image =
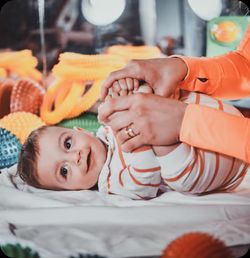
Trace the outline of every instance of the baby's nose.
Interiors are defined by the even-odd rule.
[[[79,165],[81,161],[82,156],[80,151],[76,151],[72,153],[71,154],[71,158],[72,162],[76,164],[77,165]]]

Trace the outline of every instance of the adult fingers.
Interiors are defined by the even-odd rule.
[[[116,134],[121,130],[124,128],[128,127],[132,122],[133,124],[133,116],[131,116],[131,112],[127,110],[125,111],[116,112],[109,116],[108,122],[104,123],[107,125],[111,127],[115,134]]]
[[[98,110],[98,117],[99,121],[104,123],[108,122],[109,118],[109,116],[115,112],[127,110],[129,109],[133,102],[133,100],[135,95],[131,95],[129,96],[125,96],[121,98],[113,98],[108,100],[101,104]]]
[[[133,124],[129,124],[131,125],[124,127],[126,128],[123,128],[116,133],[116,138],[118,142],[118,144],[122,145],[123,143],[133,137],[137,136],[139,133],[136,129],[135,125]],[[131,130],[133,131],[128,131]]]
[[[131,71],[130,67],[126,67],[122,69],[117,71],[112,72],[104,82],[101,89],[101,100],[104,100],[106,95],[108,94],[108,89],[112,86],[115,81],[128,77],[133,77],[130,75],[132,71]]]
[[[121,145],[122,151],[127,152],[131,152],[136,149],[140,147],[145,144],[143,137],[141,134],[138,134],[138,135],[129,139],[122,144]]]

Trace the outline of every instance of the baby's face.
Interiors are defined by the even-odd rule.
[[[37,162],[38,180],[41,185],[47,188],[58,190],[62,189],[71,190],[75,190],[88,189],[92,187],[97,183],[100,172],[106,160],[106,149],[101,141],[90,133],[82,129],[75,130],[52,126],[54,127],[48,127],[41,135],[39,139],[39,153]]]

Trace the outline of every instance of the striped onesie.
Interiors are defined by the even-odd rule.
[[[97,135],[102,141],[108,145],[107,159],[101,171],[98,182],[98,187],[100,192],[122,195],[134,199],[149,199],[157,196],[161,192],[172,190],[188,194],[200,194],[218,191],[231,191],[237,187],[241,182],[248,169],[248,165],[241,160],[221,154],[193,147],[186,144],[182,143],[175,149],[165,156],[157,157],[150,146],[146,146],[142,147],[130,153],[123,152],[114,137],[111,128],[107,127],[101,127],[98,131]],[[219,100],[197,93],[182,92],[180,100],[186,103],[194,103],[204,105],[240,116],[242,115],[237,109],[232,106],[224,104]]]

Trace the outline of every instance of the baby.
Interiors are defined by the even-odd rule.
[[[53,190],[77,190],[90,189],[97,186],[100,192],[125,196],[134,199],[148,199],[156,197],[159,193],[171,190],[192,194],[200,194],[218,191],[231,191],[239,185],[247,171],[248,165],[240,160],[220,154],[196,148],[183,143],[178,143],[174,146],[157,147],[153,146],[144,146],[129,153],[122,152],[110,127],[100,126],[96,136],[81,128],[68,129],[54,126],[40,127],[31,133],[22,148],[18,164],[18,173],[25,182],[35,187]],[[202,94],[181,92],[178,98],[186,103],[197,103],[220,109],[236,115],[241,113],[233,107]],[[137,91],[152,92],[147,86],[140,88],[137,80],[128,79],[115,82],[112,89],[112,97],[119,97]]]

